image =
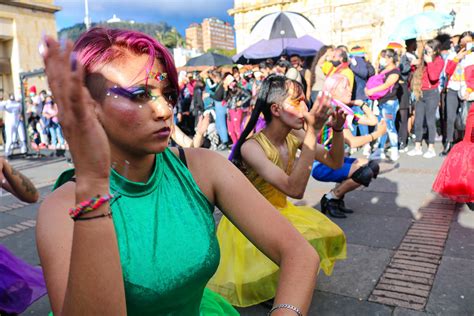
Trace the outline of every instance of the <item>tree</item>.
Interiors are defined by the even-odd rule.
[[[162,33],[156,38],[168,48],[182,47],[185,46],[185,40],[177,30],[175,27],[168,31],[164,33]]]
[[[209,53],[215,53],[223,55],[230,57],[234,56],[236,53],[236,49],[229,50],[225,49],[217,48],[211,48],[206,51]]]
[[[182,43],[179,41],[184,41],[179,33],[176,29],[165,22],[156,23],[133,23],[126,21],[123,21],[115,23],[110,24],[106,22],[92,23],[92,27],[97,26],[102,26],[110,28],[117,28],[134,30],[142,32],[156,38],[161,42],[163,42],[166,33],[171,32],[177,33],[172,35],[177,39],[168,43],[172,46],[166,46],[170,48],[175,47],[177,43]],[[85,23],[79,23],[74,26],[62,29],[58,33],[58,38],[66,38],[75,41],[82,33],[86,31]]]

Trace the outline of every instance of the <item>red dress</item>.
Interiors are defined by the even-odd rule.
[[[460,203],[474,202],[474,105],[471,105],[470,110],[468,114],[464,139],[453,147],[448,155],[440,169],[436,179],[433,185],[433,190],[441,195]]]

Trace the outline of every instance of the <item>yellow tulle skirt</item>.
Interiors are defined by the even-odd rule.
[[[208,288],[221,295],[234,306],[245,307],[255,305],[275,297],[277,285],[279,268],[250,242],[226,217],[222,217],[217,230],[217,236],[220,244],[221,256],[220,264],[216,273],[208,283]],[[287,206],[279,210],[311,244],[319,254],[320,260],[320,267],[327,276],[331,274],[336,260],[346,259],[346,239],[343,231],[323,214],[313,208],[304,206],[296,206],[287,201]]]

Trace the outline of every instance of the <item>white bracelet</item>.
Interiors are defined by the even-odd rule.
[[[276,310],[281,309],[288,309],[293,311],[299,316],[303,316],[303,315],[300,310],[296,307],[292,305],[288,304],[280,304],[275,306],[269,311],[270,312],[266,315],[269,316]]]

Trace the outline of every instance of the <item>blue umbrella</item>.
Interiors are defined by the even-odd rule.
[[[448,26],[452,23],[454,18],[452,15],[434,11],[426,11],[406,18],[399,23],[396,27],[394,33],[389,36],[389,41],[393,41],[410,39],[419,37],[435,30],[438,30],[444,27]]]

